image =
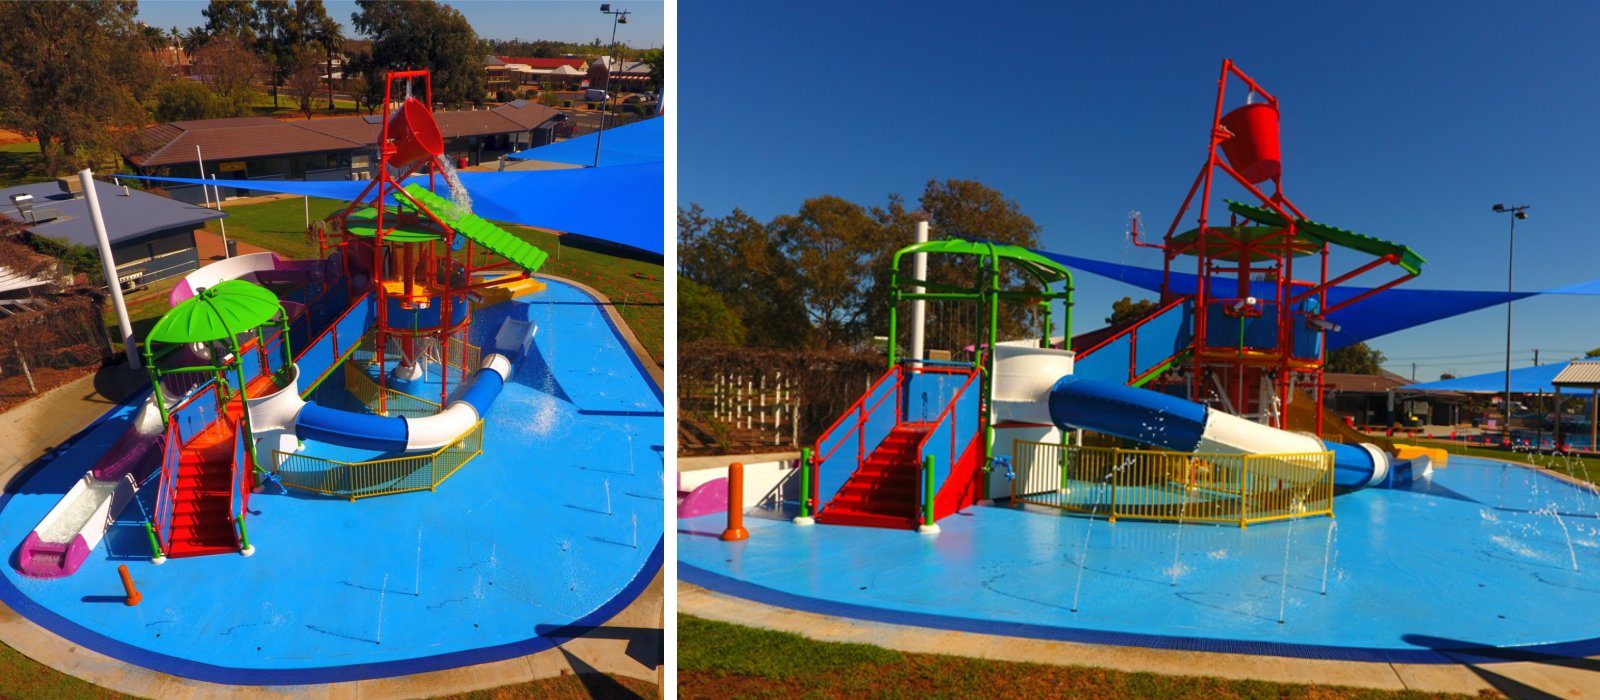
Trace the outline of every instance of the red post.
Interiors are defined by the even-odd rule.
[[[119,565],[118,570],[126,595],[125,602],[126,606],[136,606],[141,602],[142,596],[137,590],[134,583],[127,565]]]
[[[720,538],[725,541],[738,541],[748,539],[750,535],[743,525],[743,517],[742,508],[744,489],[744,466],[736,461],[729,466],[728,477],[728,493],[727,526]]]

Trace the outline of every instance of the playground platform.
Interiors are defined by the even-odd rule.
[[[546,330],[534,340],[539,361],[524,364],[486,417],[485,453],[435,490],[356,502],[266,489],[252,499],[255,557],[219,556],[151,564],[131,525],[117,525],[74,577],[49,581],[26,579],[9,570],[0,584],[0,600],[26,620],[5,623],[6,637],[41,627],[86,651],[67,654],[64,671],[110,659],[190,682],[270,686],[360,681],[520,659],[586,634],[637,646],[627,632],[597,631],[640,598],[658,577],[661,554],[661,394],[646,365],[631,350],[609,309],[583,289],[552,280],[544,294],[484,310],[484,315],[519,314]],[[0,539],[17,541],[122,429],[143,394],[132,396],[16,478],[0,502]],[[145,596],[141,606],[123,607],[114,569],[127,563]],[[659,625],[659,607],[652,622],[630,613],[633,625]],[[569,658],[567,667],[596,669]]]

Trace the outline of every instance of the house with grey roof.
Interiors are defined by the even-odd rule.
[[[226,217],[226,213],[138,190],[100,182],[97,192],[119,280],[124,287],[130,288],[185,274],[198,268],[200,264],[194,233],[211,220]],[[92,247],[97,244],[86,202],[75,177],[0,189],[0,213],[19,224],[24,238],[39,238]]]

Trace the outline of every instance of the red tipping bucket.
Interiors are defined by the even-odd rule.
[[[390,159],[390,164],[400,168],[422,161],[431,161],[443,152],[442,134],[437,124],[424,104],[414,98],[406,98],[390,118],[388,129],[389,136],[396,150]]]
[[[1267,103],[1256,103],[1241,107],[1230,112],[1221,118],[1220,124],[1233,134],[1232,138],[1222,141],[1221,147],[1231,166],[1243,177],[1252,184],[1279,177],[1281,173],[1281,160],[1279,124],[1279,113],[1275,107]]]

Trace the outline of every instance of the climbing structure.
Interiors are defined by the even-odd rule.
[[[1156,379],[1159,384],[1182,383],[1188,397],[1267,425],[1285,428],[1288,403],[1299,390],[1312,389],[1317,400],[1316,426],[1321,426],[1325,333],[1338,330],[1326,316],[1419,275],[1424,260],[1410,248],[1311,220],[1283,191],[1279,133],[1279,100],[1230,61],[1223,61],[1205,161],[1160,243],[1140,241],[1137,218],[1132,231],[1135,243],[1164,252],[1164,290],[1156,311],[1126,327],[1108,330],[1080,350],[1080,362],[1106,344],[1126,340],[1157,318],[1181,330],[1169,358],[1154,358],[1125,379],[1133,385]],[[1328,306],[1328,289],[1386,269],[1399,273],[1366,292]],[[1346,272],[1330,273],[1330,253],[1335,246],[1367,259]],[[1220,212],[1212,199],[1229,180],[1243,190],[1254,203],[1226,200]],[[1198,281],[1192,286],[1179,284],[1173,272],[1191,257]],[[1233,80],[1246,90],[1244,104],[1224,113]],[[1195,214],[1194,226],[1179,230],[1189,213]],[[1301,260],[1297,277],[1296,260],[1317,255],[1309,264]]]
[[[473,302],[492,303],[542,289],[542,284],[530,277],[547,260],[547,253],[471,213],[465,189],[447,161],[440,131],[431,114],[431,76],[427,70],[390,72],[387,77],[377,177],[349,206],[309,230],[324,252],[337,251],[356,295],[370,290],[375,300],[376,320],[373,330],[374,365],[384,369],[390,352],[398,353],[394,369],[377,373],[381,389],[388,389],[390,382],[420,379],[429,360],[440,367],[439,404],[476,369],[469,357],[470,309]],[[389,391],[378,391],[378,412],[387,414]],[[426,182],[404,183],[409,176],[426,172]],[[445,184],[452,197],[448,199],[436,193]],[[403,97],[396,98],[395,85],[404,85]],[[423,100],[412,96],[418,82]]]

